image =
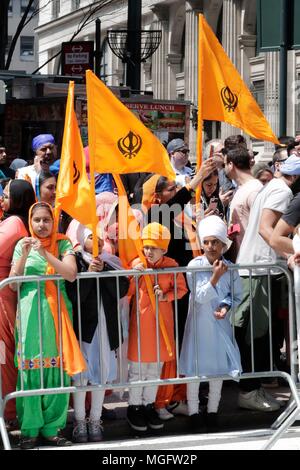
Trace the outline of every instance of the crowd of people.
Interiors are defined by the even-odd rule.
[[[116,358],[117,351],[125,357],[126,381],[136,383],[129,390],[127,421],[134,430],[142,433],[149,429],[162,429],[166,421],[181,413],[189,415],[194,432],[218,430],[218,412],[222,389],[222,379],[210,381],[206,410],[199,409],[200,378],[225,374],[238,381],[242,372],[263,371],[274,367],[288,372],[289,358],[284,361],[281,354],[284,343],[288,351],[286,279],[274,269],[271,278],[272,297],[271,301],[273,364],[270,363],[268,272],[261,267],[250,275],[247,269],[229,271],[232,264],[261,265],[285,260],[291,270],[300,258],[293,236],[298,232],[300,205],[299,189],[300,163],[300,138],[283,137],[270,163],[255,162],[255,153],[248,149],[244,136],[237,135],[207,143],[202,166],[195,171],[189,161],[189,148],[181,138],[170,140],[167,149],[175,175],[174,181],[157,174],[141,173],[122,175],[122,180],[140,232],[144,256],[129,261],[139,276],[88,277],[81,280],[78,289],[75,281],[77,273],[124,270],[118,247],[120,213],[118,192],[111,174],[97,174],[95,187],[98,222],[97,232],[99,255],[93,259],[91,230],[63,213],[57,231],[53,211],[55,200],[56,180],[60,164],[54,137],[50,134],[40,134],[32,140],[33,164],[28,166],[26,161],[18,158],[8,165],[4,145],[0,149],[0,183],[1,201],[0,244],[1,280],[12,277],[11,284],[0,291],[0,340],[5,346],[5,359],[1,367],[3,396],[17,390],[92,385],[111,383],[120,375]],[[48,445],[64,446],[72,444],[59,433],[65,427],[69,403],[69,393],[19,397],[9,401],[5,410],[7,425],[17,421],[21,431],[21,449],[34,448],[41,439]],[[98,442],[104,437],[100,419],[103,413],[104,391],[95,387],[91,394],[90,411],[86,409],[86,392],[81,390],[73,395],[74,420],[73,443]],[[266,390],[259,379],[240,380],[239,407],[265,412],[276,411],[281,405]],[[181,376],[198,376],[199,380],[175,386],[135,385],[139,381],[175,378],[178,370]],[[46,280],[17,283],[15,277],[31,275],[44,276],[58,274],[64,279],[58,282]],[[178,268],[191,268],[186,274],[178,272],[144,276],[144,269]],[[86,167],[89,172],[89,148],[85,147]],[[201,187],[201,201],[196,204],[195,193]],[[254,364],[252,364],[251,333],[254,346]],[[156,318],[155,303],[159,311],[159,324]]]

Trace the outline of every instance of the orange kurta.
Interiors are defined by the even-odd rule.
[[[158,359],[157,355],[156,324],[155,312],[152,307],[145,283],[144,276],[139,279],[139,303],[140,334],[141,340],[140,344],[141,358],[141,362],[156,362]],[[159,274],[157,280],[159,285],[163,292],[167,297],[167,301],[159,301],[159,308],[160,312],[163,317],[167,332],[169,337],[173,355],[172,357],[168,354],[164,340],[159,329],[160,347],[160,362],[165,362],[173,360],[175,356],[174,319],[173,307],[172,302],[175,298],[174,287],[174,275],[169,273],[164,274]],[[138,332],[136,312],[136,290],[135,279],[132,278],[128,294],[133,296],[129,330],[128,359],[131,361],[138,362]],[[187,291],[185,280],[182,273],[176,274],[177,286],[177,298],[180,299]],[[155,264],[156,269],[175,267],[179,266],[172,258],[164,257]],[[132,264],[133,269],[141,261],[138,257]],[[155,276],[151,275],[151,280],[153,287],[155,284]]]

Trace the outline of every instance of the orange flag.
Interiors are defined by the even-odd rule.
[[[202,14],[199,15],[199,66],[198,99],[199,103],[198,116],[199,121],[207,120],[223,121],[243,130],[254,138],[275,143],[279,143],[268,122],[236,68],[232,63]],[[201,133],[202,126],[198,128]]]
[[[82,224],[90,228],[93,233],[93,257],[98,256],[98,246],[96,232],[97,223],[96,208],[96,202],[94,185],[89,183],[86,171],[85,159],[82,142],[76,116],[74,109],[74,82],[70,81],[69,86],[63,139],[59,173],[57,182],[56,193],[55,208],[56,220],[58,220],[59,213],[62,209]]]
[[[128,202],[127,195],[121,179],[119,175],[115,174],[113,176],[118,189],[119,199],[119,215],[118,222],[119,228],[118,233],[118,237],[119,256],[126,270],[131,268],[131,263],[135,258],[139,257],[144,266],[147,266],[145,257],[144,256],[139,224],[136,219]],[[162,315],[158,311],[160,329],[166,345],[169,356],[172,358],[173,354],[169,338]],[[154,313],[156,309],[156,302],[150,277],[146,274],[144,277],[147,289]]]
[[[118,220],[118,240],[119,256],[125,269],[131,269],[131,263],[135,258],[140,257],[141,261],[146,265],[145,259],[143,253],[143,248],[139,223],[137,221],[129,204],[126,192],[121,179],[119,175],[113,174],[114,179],[118,189],[119,201],[119,207],[118,211],[119,215]]]
[[[94,157],[95,171],[101,173],[115,173],[119,174],[141,172],[153,172],[174,180],[175,174],[171,166],[168,154],[165,148],[160,142],[126,106],[89,70],[86,74],[86,79],[88,110],[88,133],[90,154]]]

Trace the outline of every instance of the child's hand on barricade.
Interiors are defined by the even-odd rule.
[[[139,271],[144,271],[145,269],[144,265],[142,264],[144,263],[138,263],[138,264],[134,266],[134,270],[135,269]]]
[[[154,288],[154,294],[158,296],[158,300],[161,301],[165,301],[167,300],[166,296],[161,289],[159,285],[155,285]]]
[[[104,263],[101,259],[95,258],[94,258],[90,264],[88,270],[90,272],[100,272],[102,271],[104,267]]]

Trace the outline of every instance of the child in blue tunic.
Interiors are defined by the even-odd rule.
[[[222,254],[229,248],[230,242],[227,237],[227,225],[217,216],[213,215],[205,218],[199,223],[198,232],[204,254],[192,260],[187,266],[195,268],[207,266],[213,270],[191,272],[187,272],[187,280],[191,292],[190,296],[189,309],[180,357],[180,373],[186,376],[208,377],[219,375],[229,375],[237,380],[242,369],[239,350],[234,338],[229,318],[229,311],[240,303],[241,299],[242,289],[238,271],[229,272],[227,266],[231,263],[223,258]],[[221,398],[222,380],[217,379],[209,382],[209,394],[207,408],[207,424],[215,428],[217,424],[217,415],[219,404]],[[203,426],[203,418],[199,413],[199,381],[187,384],[187,395],[189,415],[191,416],[191,423],[195,430]]]

